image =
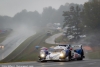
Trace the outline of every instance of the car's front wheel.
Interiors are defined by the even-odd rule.
[[[69,57],[68,55],[69,59],[67,60],[71,61],[71,57],[72,59],[71,54],[71,50],[69,53]]]
[[[46,60],[40,58],[39,57],[38,62],[48,62]]]
[[[67,57],[66,56],[66,61],[71,61],[71,51],[69,51],[69,53]]]

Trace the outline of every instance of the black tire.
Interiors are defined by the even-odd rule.
[[[48,62],[45,60],[40,60],[40,62]]]
[[[82,48],[81,57],[79,60],[83,60],[84,56],[84,52]]]
[[[47,62],[47,61],[42,59],[38,59],[37,63],[38,62]]]
[[[71,61],[71,51],[69,51],[68,60],[69,61]]]

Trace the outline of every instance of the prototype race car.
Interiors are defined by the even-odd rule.
[[[67,45],[60,45],[47,49],[41,49],[39,57],[39,61],[41,62],[48,61],[64,61],[77,60],[83,60],[84,56],[84,52],[82,48],[82,45],[73,45],[75,46]]]

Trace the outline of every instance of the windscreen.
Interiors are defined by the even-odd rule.
[[[60,52],[65,49],[49,49],[49,52]]]

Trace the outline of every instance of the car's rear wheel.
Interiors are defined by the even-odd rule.
[[[81,58],[77,59],[79,60],[83,60],[84,56],[84,51],[82,50],[81,54]]]

